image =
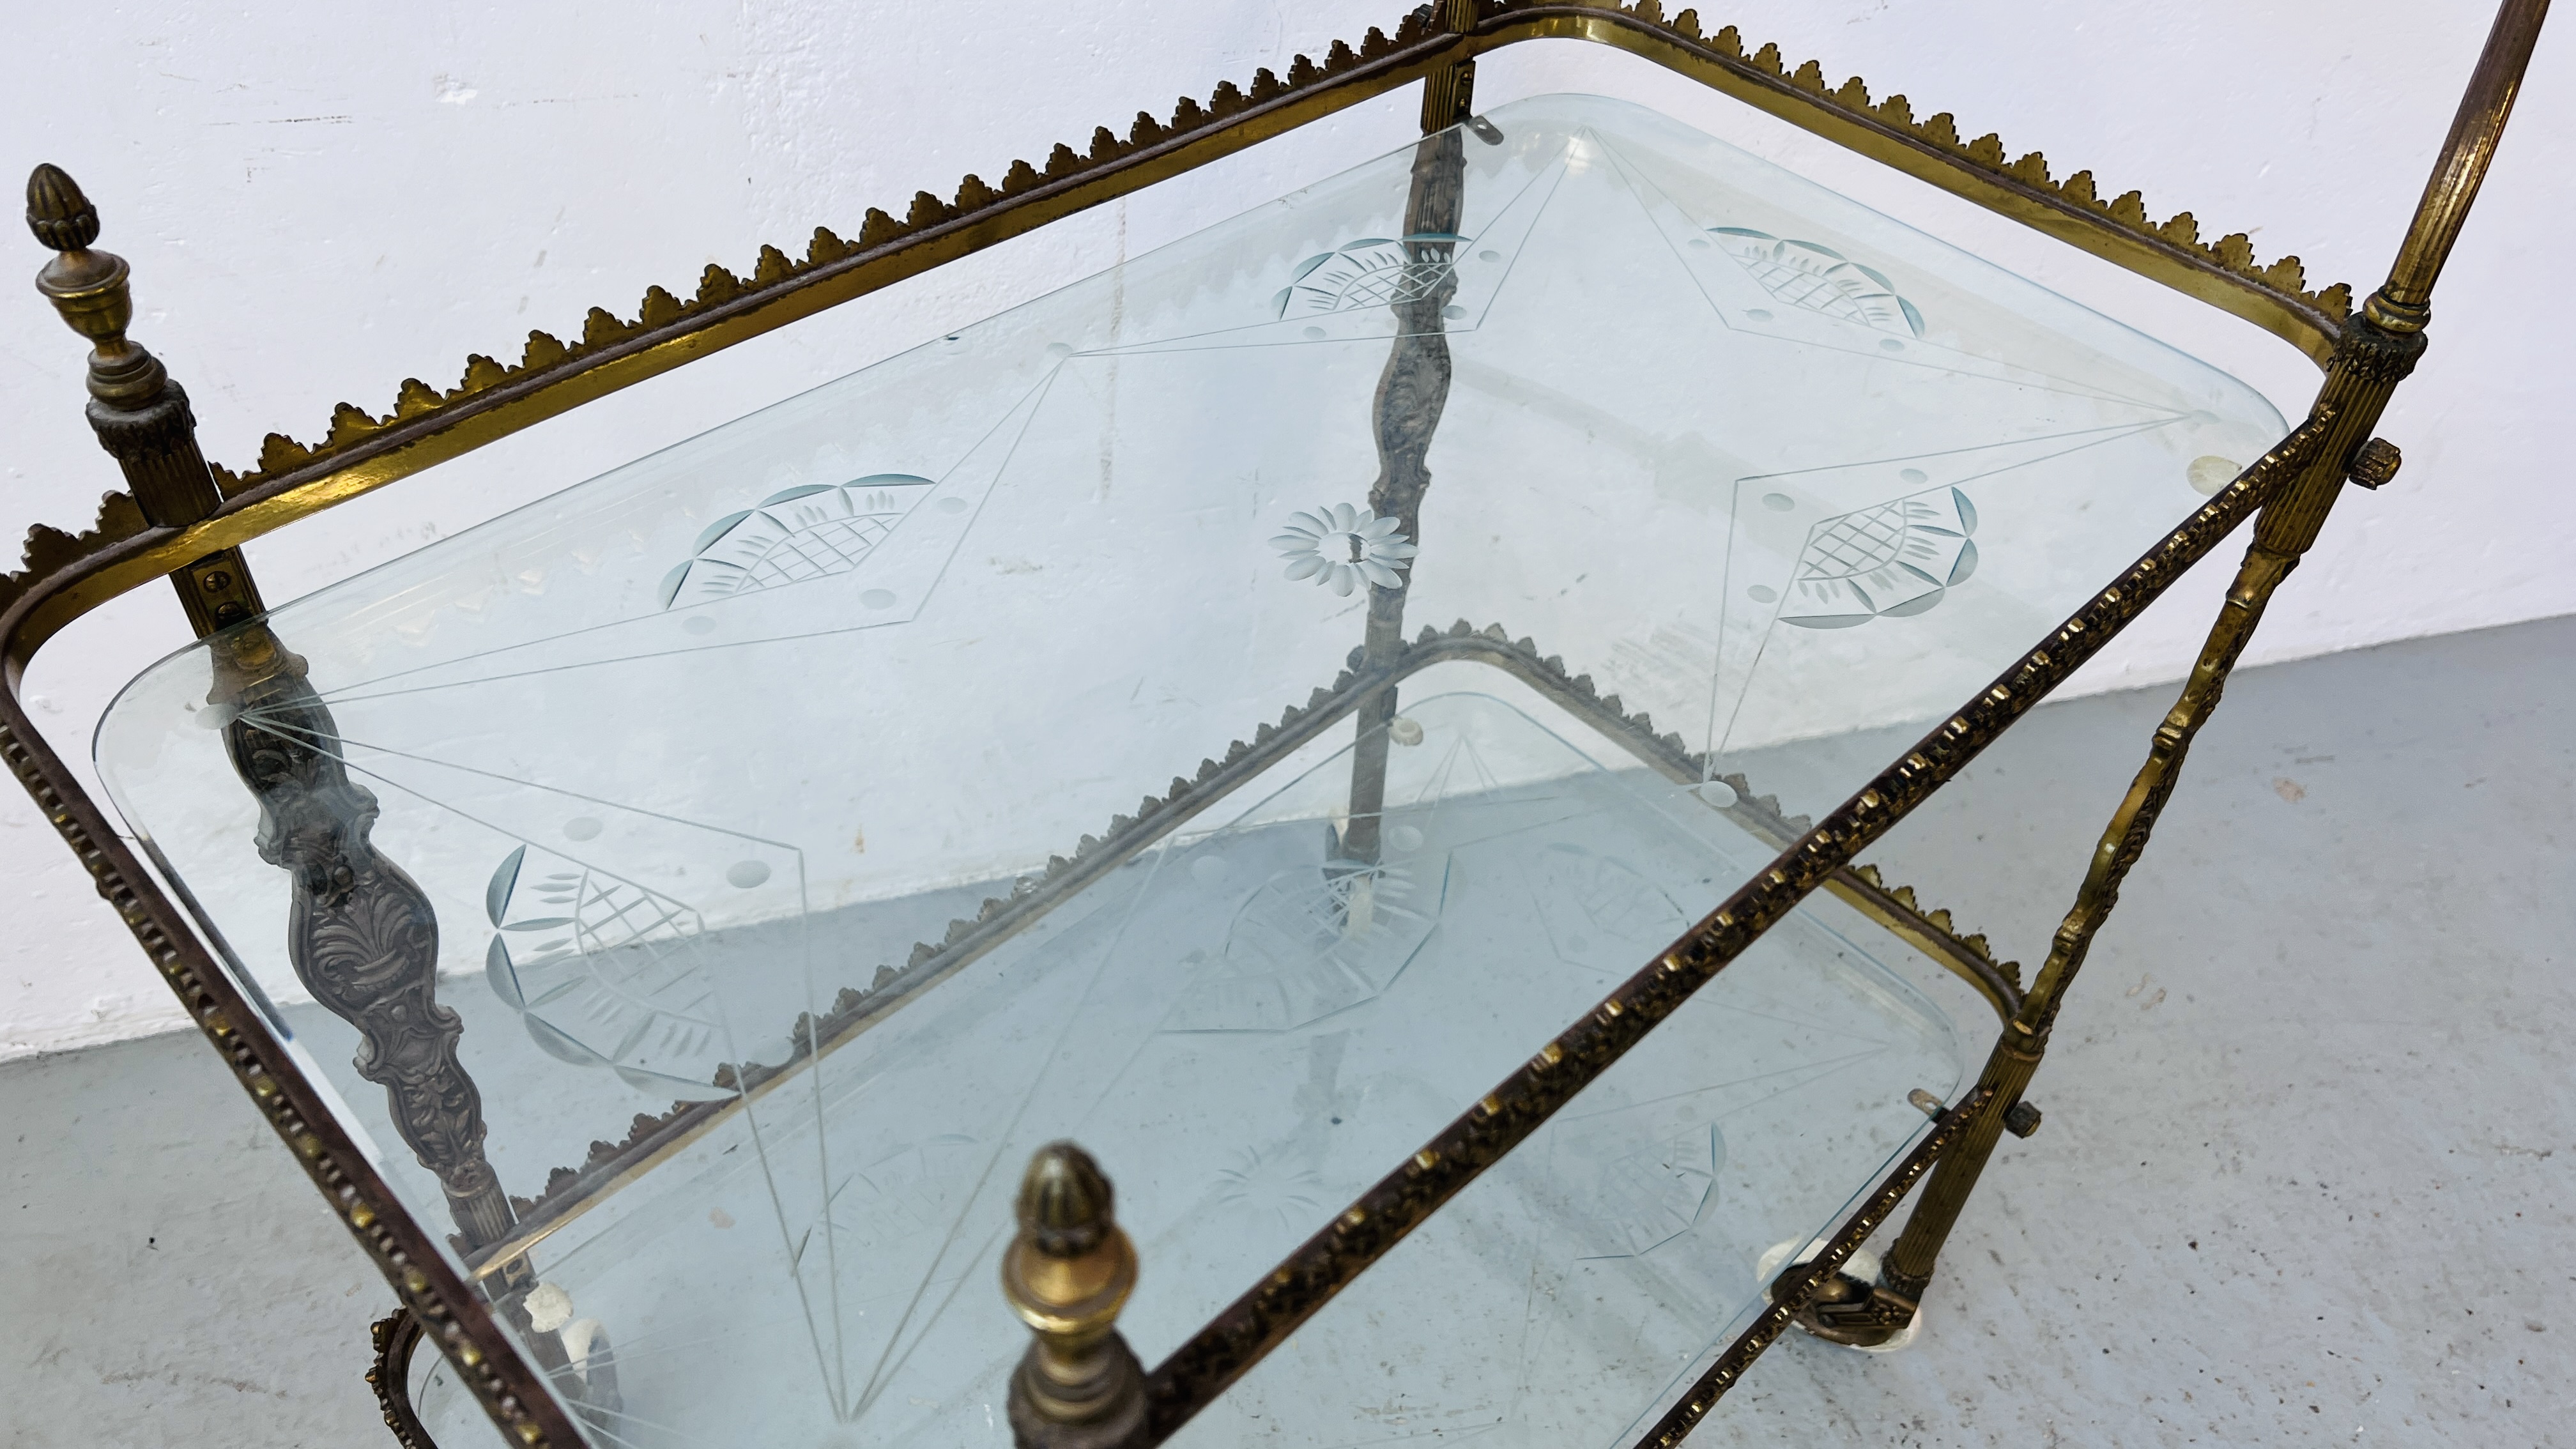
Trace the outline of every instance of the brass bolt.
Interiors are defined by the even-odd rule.
[[[2391,481],[2397,474],[2402,464],[2402,455],[2398,446],[2375,436],[2357,447],[2348,462],[2347,475],[2352,482],[2365,488],[2376,489]]]

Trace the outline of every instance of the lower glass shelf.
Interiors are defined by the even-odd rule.
[[[1451,663],[1417,677],[1392,728],[1376,850],[1350,824],[1350,736],[1315,743],[822,1056],[786,1073],[531,1254],[544,1285],[528,1306],[579,1356],[557,1375],[601,1446],[1007,1444],[1006,1377],[1028,1342],[995,1286],[1021,1166],[1045,1141],[1075,1138],[1111,1173],[1144,1276],[1120,1326],[1145,1363],[1154,1363],[1774,853],[1705,794],[1642,769],[1614,742],[1495,670]],[[1677,1387],[1760,1297],[1754,1265],[1766,1247],[1820,1231],[1929,1125],[1907,1093],[1954,1094],[1964,1063],[1949,1017],[1898,970],[1938,971],[1855,913],[1821,902],[1784,922],[1531,1139],[1376,1266],[1183,1432],[1180,1443],[1336,1446],[1477,1434],[1498,1445],[1614,1444]],[[423,1354],[412,1377],[424,1424],[449,1449],[492,1432],[444,1366]]]

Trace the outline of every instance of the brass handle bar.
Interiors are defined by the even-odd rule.
[[[2496,151],[2548,9],[2549,0],[2506,0],[2495,20],[2388,279],[2380,293],[2389,310],[2411,310],[2415,329],[2422,327],[2433,286],[2463,226]],[[2373,315],[2384,326],[2399,327],[2390,315]]]
[[[2272,596],[2316,538],[2397,385],[2410,374],[2424,348],[2430,285],[2457,236],[2493,155],[2545,14],[2547,0],[2505,0],[2389,277],[2346,327],[2312,413],[2323,425],[2318,447],[2263,509],[2251,546],[2180,697],[2154,733],[2149,755],[2105,830],[2047,958],[1979,1078],[1991,1101],[1936,1170],[1907,1225],[1883,1262],[1881,1287],[1909,1304],[1920,1300],[1948,1236],[2043,1057],[2061,1004],[2175,788],[2190,745],[2219,702],[2226,683]]]

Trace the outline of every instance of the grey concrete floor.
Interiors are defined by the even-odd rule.
[[[2032,1094],[2047,1122],[2030,1142],[2007,1141],[1943,1262],[1920,1343],[1896,1355],[1860,1356],[1794,1337],[1768,1356],[1694,1442],[1724,1445],[2576,1444],[2576,1073],[2576,985],[2566,970],[2576,907],[2576,619],[2559,619],[2246,672],[2193,755],[2184,785],[2071,999]],[[168,1037],[0,1067],[0,1130],[10,1142],[0,1209],[0,1443],[18,1449],[77,1445],[362,1445],[387,1442],[364,1384],[365,1326],[390,1297],[215,1061],[193,1037]],[[2036,714],[1874,854],[1889,870],[2029,962],[2040,954],[2172,688],[2055,705]]]

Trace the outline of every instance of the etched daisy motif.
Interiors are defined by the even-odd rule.
[[[1291,580],[1311,579],[1345,597],[1362,581],[1385,589],[1402,587],[1402,574],[1418,550],[1397,530],[1398,520],[1344,504],[1293,514],[1285,532],[1269,541],[1288,560],[1285,576]]]

